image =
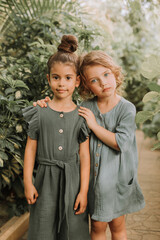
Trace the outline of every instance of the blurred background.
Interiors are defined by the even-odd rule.
[[[159,162],[160,136],[160,13],[160,0],[119,0],[115,1],[109,0],[22,0],[0,0],[0,70],[0,227],[14,215],[18,216],[26,212],[28,208],[24,195],[22,171],[23,171],[23,161],[24,149],[26,141],[26,125],[22,117],[21,109],[46,96],[52,96],[47,81],[46,76],[47,70],[46,63],[48,59],[56,50],[61,38],[63,34],[73,34],[78,38],[79,44],[78,54],[99,49],[104,51],[113,57],[118,64],[122,67],[125,78],[123,88],[123,96],[136,105],[137,113],[136,120],[140,135],[138,142],[140,145],[144,141],[144,137],[147,137],[147,148],[148,154],[155,152],[150,158],[155,157]],[[78,102],[81,101],[76,91],[74,95],[74,100]],[[160,223],[160,212],[158,220]]]

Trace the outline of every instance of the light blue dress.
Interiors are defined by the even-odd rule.
[[[90,137],[91,170],[91,174],[89,196],[89,211],[93,220],[109,222],[116,218],[125,214],[135,212],[143,208],[145,204],[143,195],[137,180],[137,173],[138,159],[135,132],[136,128],[135,121],[136,110],[133,104],[122,97],[118,104],[110,111],[104,114],[101,114],[97,104],[97,99],[96,97],[91,100],[82,103],[83,106],[89,108],[94,114],[99,125],[100,125],[110,131],[115,133],[116,138],[120,151],[115,150],[103,143],[92,133]]]

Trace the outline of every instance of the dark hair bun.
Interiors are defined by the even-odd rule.
[[[76,51],[78,46],[78,41],[76,37],[72,35],[63,35],[62,40],[61,38],[61,43],[58,47],[58,51],[66,52],[71,53]]]

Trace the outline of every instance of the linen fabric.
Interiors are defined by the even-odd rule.
[[[55,111],[48,106],[47,108],[35,107],[24,108],[23,113],[24,118],[28,124],[28,131],[27,133],[32,139],[37,140],[37,154],[36,159],[38,163],[38,167],[34,184],[38,192],[39,196],[35,204],[31,205],[30,212],[29,230],[28,235],[28,240],[88,240],[90,239],[89,232],[87,211],[80,215],[75,215],[73,208],[80,186],[80,167],[78,150],[79,152],[79,143],[84,142],[89,135],[90,131],[86,124],[85,119],[78,115],[78,107],[74,110],[70,112],[61,112]]]
[[[135,212],[143,208],[145,204],[143,195],[137,180],[137,174],[138,158],[135,133],[136,128],[135,121],[136,110],[133,104],[122,97],[116,106],[108,112],[101,114],[97,104],[97,97],[92,99],[84,102],[81,105],[90,109],[94,114],[99,125],[112,132],[115,133],[116,140],[119,147],[120,151],[115,150],[106,145],[95,136],[94,133],[91,133],[90,140],[91,168],[91,173],[89,194],[88,200],[89,209],[92,219],[95,220],[105,222],[109,222],[116,218],[125,214]]]

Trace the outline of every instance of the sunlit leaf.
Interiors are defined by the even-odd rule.
[[[141,67],[141,74],[145,77],[149,79],[152,79],[160,75],[160,57],[156,55],[152,55],[146,59],[143,63]]]
[[[136,123],[142,123],[149,119],[152,119],[153,115],[154,114],[150,111],[141,111],[137,113],[136,118]]]
[[[158,92],[152,91],[150,92],[149,92],[144,96],[142,101],[145,103],[155,98],[160,95]]]
[[[4,160],[3,162],[2,158],[0,158],[0,167],[3,167],[4,165]]]
[[[160,141],[160,130],[157,135],[158,140]]]

